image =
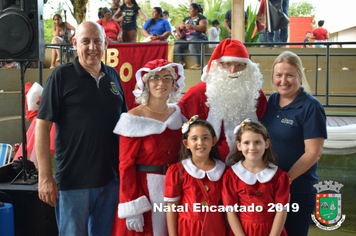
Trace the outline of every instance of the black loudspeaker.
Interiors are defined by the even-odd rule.
[[[5,202],[10,203],[9,199],[10,197],[13,206],[14,212],[14,216],[15,236],[58,236],[58,232],[56,220],[55,215],[55,209],[47,204],[41,201],[38,196],[37,184],[33,185],[11,185],[7,183],[0,183],[0,191],[6,193],[8,197],[4,194],[0,194],[0,202]],[[0,235],[2,235],[2,229],[0,229]]]
[[[0,0],[0,61],[44,61],[45,57],[44,30],[43,13],[43,0]]]

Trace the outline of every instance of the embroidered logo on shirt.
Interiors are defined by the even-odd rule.
[[[286,118],[285,118],[281,120],[281,123],[292,125],[294,124],[294,121]]]
[[[110,89],[113,94],[118,95],[119,93],[119,92],[116,87],[116,84],[114,82],[110,82],[111,86],[111,89]]]

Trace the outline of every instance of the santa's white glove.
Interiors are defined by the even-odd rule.
[[[143,214],[138,214],[140,215],[137,215],[129,217],[126,218],[126,225],[129,231],[130,230],[135,230],[137,232],[143,232],[144,220]]]

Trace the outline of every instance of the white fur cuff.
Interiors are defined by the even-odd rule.
[[[175,202],[179,200],[180,200],[180,196],[172,198],[164,197],[164,201],[167,202]]]
[[[123,219],[128,217],[144,213],[145,212],[149,211],[153,208],[152,207],[149,201],[146,196],[142,196],[132,201],[124,203],[120,203],[118,208],[118,217]]]

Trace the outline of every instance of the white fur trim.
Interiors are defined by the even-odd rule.
[[[208,65],[206,65],[205,67],[204,65],[203,72],[203,73],[201,77],[201,81],[206,82],[208,77],[207,68]]]
[[[237,62],[250,63],[251,61],[250,59],[237,57],[225,56],[223,56],[217,60],[219,60],[219,62]]]
[[[164,193],[165,175],[153,174],[147,174],[146,179],[147,177],[147,183],[151,205],[157,204],[160,205],[165,205],[164,198]],[[168,235],[167,229],[167,225],[166,216],[165,212],[156,212],[152,211],[152,219],[153,235],[156,236],[163,236]]]
[[[229,153],[227,157],[229,157],[235,152],[236,148],[236,136],[233,131],[234,131],[235,126],[231,123],[224,122],[224,130],[227,143],[229,147]],[[221,133],[221,131],[222,119],[213,119],[210,114],[210,109],[207,120],[207,121],[212,124],[213,127],[215,131],[216,135],[219,140]],[[258,121],[257,115],[256,112],[252,112],[247,114],[245,118],[249,118],[253,121]],[[228,163],[229,159],[230,158],[226,158],[226,163],[228,166],[232,165]],[[236,123],[241,123],[243,120],[238,122]]]
[[[175,65],[178,69],[178,73],[177,76],[180,76],[178,80],[176,80],[178,87],[178,91],[181,92],[181,90],[185,87],[184,80],[185,78],[184,73],[184,69],[182,65],[178,63],[172,63],[174,62],[170,63],[161,67],[158,67],[152,70],[148,68],[145,68],[145,67],[138,70],[135,75],[138,88],[133,91],[134,96],[136,97],[140,97],[143,91],[144,87],[144,83],[142,79],[142,72],[152,73],[160,71],[168,67],[175,67]]]
[[[182,125],[183,125],[183,121],[180,108],[176,105],[167,105],[175,108],[175,112],[164,122],[150,118],[132,115],[127,113],[123,113],[120,118],[113,132],[119,135],[122,135],[128,137],[143,137],[149,135],[155,134],[159,134],[163,132],[168,128],[172,130],[176,130],[181,129]]]
[[[220,137],[221,131],[222,119],[213,119],[211,115],[211,109],[209,109],[209,111],[208,116],[206,120],[212,125],[215,131],[217,139],[221,138]]]
[[[30,111],[34,111],[38,110],[39,106],[37,103],[40,101],[40,97],[41,97],[43,91],[43,87],[41,85],[36,82],[34,82],[34,83],[30,89],[29,90],[26,96],[27,100],[28,110]]]
[[[242,62],[248,64],[252,63],[250,59],[235,57],[222,56],[221,58],[213,60],[211,63],[207,65],[203,68],[203,73],[201,77],[201,81],[206,82],[209,76],[209,72],[208,71],[207,73],[208,65],[209,65],[209,70],[210,72],[211,66],[212,66],[214,61],[218,62],[216,63],[223,62],[228,62],[226,61],[233,62]]]
[[[257,180],[261,183],[265,183],[271,180],[277,171],[278,167],[275,165],[270,163],[268,166],[272,168],[266,168],[263,170],[257,173],[256,174],[249,171],[243,166],[241,161],[240,161],[231,167],[236,175],[244,182],[249,185],[253,185],[255,184]]]
[[[142,196],[132,201],[123,203],[120,203],[118,207],[118,217],[123,219],[128,217],[133,216],[140,214],[144,214],[143,213],[151,210],[153,208],[152,207],[146,196]]]
[[[236,150],[236,136],[234,133],[234,128],[235,128],[233,124],[227,124],[225,121],[224,123],[224,128],[227,144],[228,142],[229,149],[230,151],[228,157],[230,157]],[[252,113],[248,113],[245,117],[245,119],[248,118],[255,122],[258,122],[258,118],[256,112],[250,112]],[[241,123],[244,119],[240,122],[238,123]]]
[[[164,201],[167,202],[174,202],[180,200],[180,196],[172,198],[164,197]]]
[[[192,161],[191,158],[187,158],[187,159],[182,160],[182,164],[184,168],[188,173],[189,174],[195,178],[199,179],[203,179],[205,176],[206,175],[210,181],[218,181],[221,177],[223,174],[225,169],[225,165],[222,161],[218,160],[214,160],[216,164],[215,165],[212,169],[208,171],[204,171],[195,166]]]

